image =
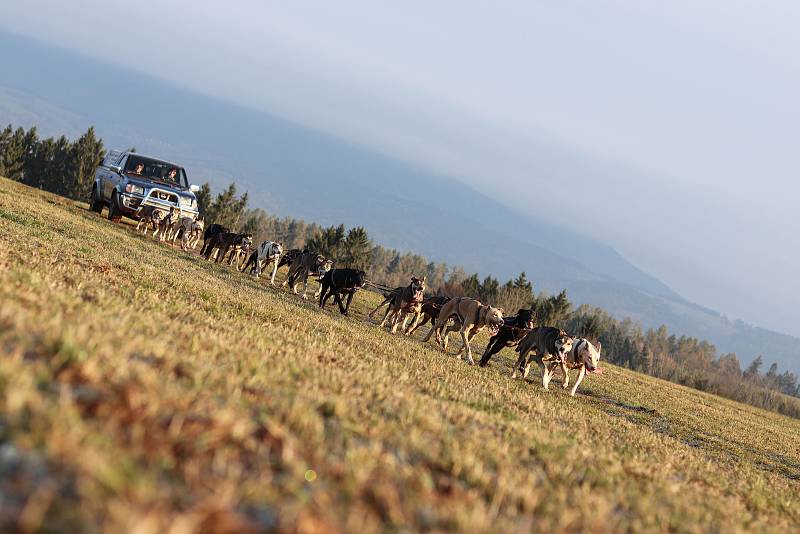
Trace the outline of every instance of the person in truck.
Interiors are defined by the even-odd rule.
[[[171,168],[168,172],[166,178],[168,180],[174,183],[177,183],[177,169],[175,168]]]

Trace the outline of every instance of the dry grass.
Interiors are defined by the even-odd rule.
[[[576,397],[510,379],[511,352],[505,351],[488,370],[472,367],[414,339],[392,337],[362,319],[377,295],[359,293],[351,319],[320,310],[287,292],[135,234],[130,226],[114,225],[69,201],[0,179],[0,491],[0,526],[36,530],[170,532],[262,530],[313,531],[454,530],[721,531],[797,529],[800,522],[800,422],[607,365],[605,375],[588,377]]]

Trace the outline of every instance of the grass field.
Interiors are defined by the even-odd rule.
[[[130,225],[115,225],[75,203],[0,178],[0,530],[174,532],[273,530],[306,532],[411,530],[682,531],[800,530],[800,422],[605,364],[603,376],[589,375],[573,399],[558,386],[545,393],[539,384],[510,380],[512,352],[506,349],[487,370],[473,367],[415,339],[393,337],[363,319],[378,295],[359,292],[349,319],[259,281],[136,234]],[[472,349],[482,351],[486,338],[478,338]]]

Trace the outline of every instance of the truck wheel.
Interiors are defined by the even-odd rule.
[[[122,218],[120,211],[118,200],[118,196],[115,191],[112,196],[108,211],[108,219],[113,222],[119,222]]]
[[[91,198],[90,201],[90,205],[89,209],[94,212],[101,213],[103,208],[103,204],[99,196],[97,186],[93,187]]]

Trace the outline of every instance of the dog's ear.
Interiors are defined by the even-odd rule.
[[[597,353],[600,354],[602,346],[601,345],[600,341],[598,340],[596,345]]]

